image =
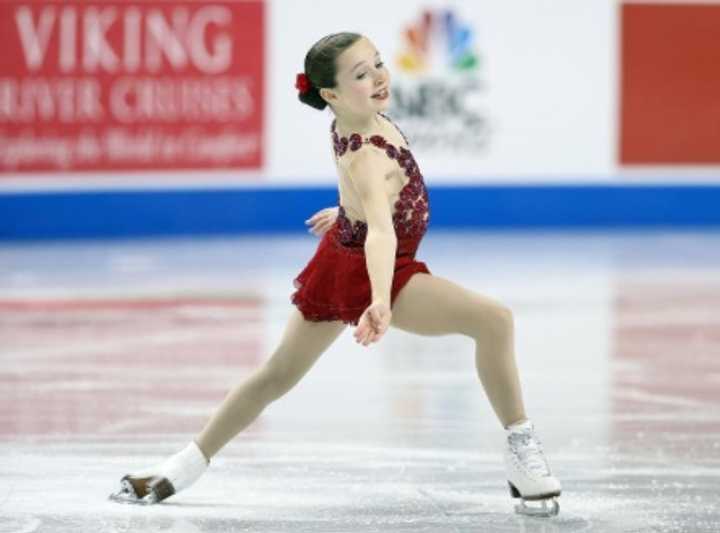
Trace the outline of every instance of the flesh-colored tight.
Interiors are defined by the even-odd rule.
[[[488,398],[498,418],[504,427],[526,419],[514,351],[514,330],[512,314],[505,306],[491,299],[464,288],[446,279],[423,273],[414,274],[393,302],[391,325],[405,331],[427,336],[462,334],[475,340],[475,358],[478,375]],[[313,322],[305,320],[294,306],[291,316],[278,346],[267,362],[242,383],[231,390],[195,440],[208,459],[215,455],[224,445],[253,421],[268,404],[284,395],[300,380],[347,326],[341,322]]]

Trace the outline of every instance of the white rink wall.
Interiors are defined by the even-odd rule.
[[[299,230],[308,214],[337,201],[335,169],[330,141],[331,110],[319,111],[299,103],[294,85],[309,47],[325,34],[351,30],[371,37],[392,74],[392,98],[388,112],[406,133],[430,191],[434,227],[720,226],[720,141],[715,113],[720,84],[713,72],[692,59],[710,54],[704,40],[720,30],[720,0],[699,4],[618,0],[524,0],[473,2],[434,1],[360,2],[274,0],[104,3],[100,7],[72,1],[61,6],[41,0],[28,4],[10,0],[0,5],[0,31],[7,36],[9,52],[0,58],[0,239],[232,233]],[[121,120],[104,101],[120,87],[171,89],[175,81],[178,87],[199,87],[215,97],[197,121],[176,113],[173,119]],[[24,84],[73,82],[78,102],[99,92],[96,119],[62,121],[61,96],[14,90]],[[83,158],[118,149],[124,156],[59,164],[31,157],[53,143],[79,146],[81,137],[100,144],[84,144]],[[51,116],[32,121],[20,112],[23,98]],[[29,162],[20,166],[13,147],[25,143]],[[191,36],[181,31],[186,18],[194,29]],[[154,106],[162,113],[165,102],[155,94]],[[673,33],[674,42],[662,41],[663,31]],[[147,146],[164,146],[147,155]],[[693,30],[701,20],[705,33]],[[101,143],[112,138],[112,149]]]

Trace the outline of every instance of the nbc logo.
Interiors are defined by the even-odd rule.
[[[404,48],[397,56],[397,65],[402,72],[409,74],[420,74],[445,68],[455,72],[467,72],[477,69],[479,61],[477,56],[473,51],[473,31],[469,26],[460,22],[452,10],[428,10],[424,11],[417,22],[409,25],[403,30]]]
[[[487,103],[488,83],[481,74],[480,61],[474,50],[476,37],[473,27],[463,21],[450,9],[423,10],[415,22],[402,27],[399,33],[401,37],[398,50],[395,55],[398,75],[393,83],[393,97],[389,113],[402,121],[412,143],[423,150],[436,153],[449,152],[475,158],[489,146],[492,133]]]

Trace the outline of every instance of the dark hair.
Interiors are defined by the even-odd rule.
[[[298,96],[300,101],[317,109],[322,110],[327,106],[327,102],[321,97],[319,92],[320,88],[336,88],[336,81],[337,69],[336,60],[339,55],[363,36],[359,34],[350,32],[341,32],[328,35],[316,42],[310,49],[306,55],[304,65],[304,72],[309,79],[312,85],[306,93]]]

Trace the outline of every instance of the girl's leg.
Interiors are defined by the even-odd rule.
[[[208,460],[213,456],[229,441],[252,422],[268,404],[284,395],[304,376],[322,354],[344,330],[347,325],[339,321],[321,322],[313,322],[305,320],[299,310],[293,306],[291,316],[279,345],[267,362],[243,382],[230,391],[222,403],[195,440],[198,446]]]
[[[550,516],[558,514],[559,506],[555,498],[561,494],[560,482],[551,472],[532,424],[525,416],[514,352],[514,331],[512,314],[507,308],[493,300],[463,288],[447,280],[421,273],[413,276],[399,294],[394,303],[391,324],[401,329],[424,335],[464,334],[474,339],[476,344],[476,368],[489,400],[503,426],[507,429],[507,443],[504,459],[509,486],[513,498],[522,498],[522,503],[515,508],[518,513],[529,515]],[[541,508],[528,506],[525,501],[540,501]]]
[[[232,438],[251,423],[270,402],[279,398],[294,386],[345,328],[345,324],[339,321],[325,322],[307,322],[297,308],[293,307],[292,314],[280,343],[267,362],[242,383],[230,391],[218,410],[213,414],[203,430],[186,448],[159,464],[122,478],[120,491],[109,497],[114,500],[131,503],[157,503],[194,483],[202,474],[209,464],[209,460]]]
[[[493,409],[504,427],[526,419],[514,351],[514,329],[512,313],[508,308],[489,298],[473,292],[445,279],[423,273],[414,274],[400,292],[393,304],[391,325],[409,332],[430,336],[453,334],[467,335],[475,340],[475,359],[478,375]]]

